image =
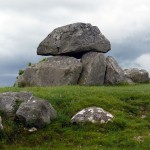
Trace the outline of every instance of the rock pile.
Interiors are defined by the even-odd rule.
[[[137,82],[132,76],[122,70],[122,69],[114,58],[109,56],[105,57],[104,53],[108,52],[111,48],[111,45],[109,41],[100,31],[97,27],[90,24],[78,23],[72,24],[57,28],[52,31],[39,45],[37,49],[37,54],[46,56],[53,55],[46,60],[30,66],[25,70],[23,74],[18,77],[15,86],[49,86],[77,84],[84,85],[110,85],[128,82],[128,83]],[[141,82],[147,81],[147,79],[142,79],[147,77],[146,75],[139,78],[142,78]]]

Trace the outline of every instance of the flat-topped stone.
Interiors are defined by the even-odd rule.
[[[105,38],[105,37],[96,26],[92,26],[91,24],[81,23],[73,23],[75,24],[70,24],[65,26],[59,27],[53,30],[39,45],[37,49],[37,54],[40,55],[68,55],[75,56],[73,55],[84,53],[90,51],[94,51],[106,53],[107,52],[111,49],[111,46],[109,40]]]

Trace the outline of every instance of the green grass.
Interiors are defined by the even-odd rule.
[[[79,150],[77,149],[86,150],[127,150],[150,150],[150,84],[140,84],[138,85],[99,86],[88,87],[80,86],[73,86],[51,87],[44,88],[42,87],[14,88],[15,87],[0,88],[0,92],[17,91],[31,91],[34,95],[44,99],[47,99],[53,106],[56,109],[58,117],[49,125],[42,129],[40,129],[34,133],[30,133],[24,130],[21,124],[15,124],[11,121],[3,118],[4,131],[0,131],[0,149],[16,150],[47,150],[51,149],[66,150]],[[72,125],[70,122],[71,117],[78,111],[84,108],[90,106],[94,106],[101,107],[115,116],[114,121],[107,124],[89,124],[91,123],[76,125]],[[141,118],[142,114],[146,116],[145,118]]]

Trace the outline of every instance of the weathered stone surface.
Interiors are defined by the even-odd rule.
[[[64,85],[77,84],[78,79],[82,69],[82,65],[78,59],[72,57],[64,56],[54,56],[56,57],[51,57],[46,60],[46,61],[38,63],[27,68],[23,74],[24,75],[19,76],[16,82],[16,86],[51,86]]]
[[[0,115],[0,129],[3,130],[2,119]]]
[[[124,72],[120,66],[119,66],[117,62],[113,57],[109,56],[106,58],[107,63],[105,79],[105,84],[111,85],[116,84],[117,84],[121,83],[126,82],[126,78],[125,77]]]
[[[61,54],[70,55],[72,56],[77,53],[84,53],[90,51],[106,52],[110,50],[111,48],[110,42],[109,42],[96,26],[92,26],[91,24],[79,23],[73,23],[75,24],[71,24],[54,29],[39,45],[37,49],[37,54],[40,55],[59,55]]]
[[[56,113],[54,109],[51,105],[47,100],[43,100],[36,97],[32,97],[31,99],[21,104],[18,109],[16,113],[16,119],[23,123],[27,126],[32,127],[40,127],[38,128],[45,126],[45,125],[50,123],[50,121],[56,118]]]
[[[149,82],[149,75],[147,71],[143,69],[140,70],[136,68],[131,68],[133,69],[126,69],[125,68],[124,73],[126,77],[131,79],[133,82],[141,83],[144,82],[142,83],[146,82]]]
[[[127,77],[126,78],[126,83],[128,83],[130,85],[136,84],[132,81],[133,80]]]
[[[103,85],[104,81],[105,74],[106,68],[106,59],[103,53],[91,52],[84,54],[81,60],[83,67],[80,79],[79,80],[79,84],[84,85]]]
[[[14,117],[16,112],[20,104],[25,101],[29,100],[32,96],[32,94],[28,92],[8,92],[0,94],[0,111],[1,111],[6,115],[9,117],[15,118]]]
[[[72,117],[71,122],[74,123],[83,123],[87,122],[98,123],[107,123],[109,121],[113,121],[111,120],[115,117],[113,115],[108,112],[107,112],[101,108],[97,107],[88,107],[90,108],[86,108],[80,111]]]

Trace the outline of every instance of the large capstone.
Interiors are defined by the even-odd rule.
[[[84,123],[88,122],[95,123],[107,123],[109,121],[113,121],[111,120],[115,117],[112,114],[106,111],[99,107],[88,107],[90,108],[86,108],[80,111],[73,116],[71,120],[72,123]]]
[[[40,128],[50,123],[51,121],[52,120],[56,118],[56,112],[49,102],[46,100],[40,99],[36,97],[33,96],[31,99],[21,104],[18,109],[16,113],[16,120],[17,120],[25,124],[25,126],[32,127],[36,127]]]
[[[82,69],[82,65],[78,59],[72,57],[64,56],[57,56],[53,57],[47,58],[47,60],[28,67],[21,76],[19,76],[16,82],[16,86],[51,86],[64,85],[68,85],[77,84],[78,79]]]
[[[79,23],[73,23],[75,24],[70,24],[65,26],[59,27],[53,30],[39,45],[37,49],[37,54],[40,55],[62,55],[62,54],[74,56],[74,55],[84,53],[89,51],[93,51],[104,52],[104,53],[108,52],[111,48],[110,42],[105,37],[96,26],[92,26],[91,24]]]
[[[150,78],[149,80],[149,74],[146,70],[142,69],[141,70],[136,68],[132,68],[130,69],[125,69],[124,72],[126,77],[130,79],[134,82],[137,83],[135,82],[140,83],[149,82]]]
[[[106,59],[103,53],[91,52],[84,54],[81,60],[83,67],[80,79],[79,80],[79,84],[84,85],[103,85],[104,81],[105,74],[106,68]]]
[[[119,66],[117,62],[113,57],[109,56],[106,58],[107,64],[106,71],[105,80],[105,84],[110,85],[122,83],[126,82],[126,78],[125,77],[124,72],[120,66]]]

